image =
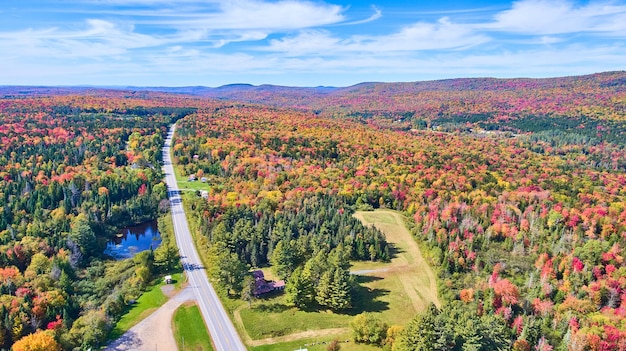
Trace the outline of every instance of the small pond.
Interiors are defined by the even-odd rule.
[[[130,258],[140,252],[151,249],[149,248],[156,249],[161,242],[160,234],[159,234],[156,221],[152,221],[141,224],[124,228],[114,237],[107,243],[107,247],[104,253],[118,260]]]

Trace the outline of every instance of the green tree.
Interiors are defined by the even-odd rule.
[[[451,350],[454,345],[454,337],[453,333],[446,324],[444,318],[440,318],[440,312],[435,305],[431,303],[423,314],[421,314],[407,324],[404,330],[399,336],[393,346],[393,351],[426,351],[430,350],[441,351]]]
[[[86,349],[99,345],[105,341],[111,326],[110,320],[103,311],[97,310],[90,310],[76,320],[73,324],[69,332],[69,337],[73,345]]]
[[[300,267],[296,268],[287,282],[285,289],[286,298],[286,302],[302,309],[310,306],[310,305],[314,300],[314,289],[308,271]]]
[[[350,275],[347,270],[340,268],[336,268],[333,275],[333,279],[331,283],[331,288],[328,306],[334,311],[347,309],[352,307],[352,283]]]
[[[154,252],[155,260],[155,264],[161,272],[165,273],[173,271],[179,264],[180,260],[178,248],[177,246],[171,243],[166,244],[168,245],[162,245],[157,248]]]
[[[81,213],[72,219],[71,225],[70,238],[77,244],[80,249],[81,253],[86,256],[90,256],[96,253],[97,249],[96,235],[91,227],[87,218],[84,213]]]
[[[208,272],[211,277],[219,282],[218,286],[229,294],[237,295],[241,294],[243,286],[244,279],[248,273],[248,267],[239,258],[237,254],[231,252],[221,244],[210,246],[207,256],[208,260],[213,263],[208,271]]]
[[[295,262],[294,252],[294,248],[292,244],[289,240],[280,240],[274,249],[270,258],[270,262],[276,275],[282,279],[288,280],[296,265]]]
[[[351,321],[350,325],[353,331],[353,338],[356,343],[362,343],[373,344],[381,346],[386,339],[388,327],[388,325],[372,314],[367,312],[358,315]]]
[[[322,306],[326,306],[330,307],[333,285],[333,275],[331,271],[325,271],[322,275],[315,289],[316,294],[315,299],[318,303],[318,304]]]
[[[245,276],[245,277],[242,284],[241,297],[241,299],[248,302],[249,307],[251,307],[252,300],[254,299],[255,283],[255,279],[249,274]]]

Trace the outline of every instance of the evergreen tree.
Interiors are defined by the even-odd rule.
[[[349,272],[346,270],[338,267],[334,271],[330,294],[329,307],[333,310],[344,310],[352,307],[352,284]]]
[[[270,260],[274,271],[279,278],[288,280],[289,277],[292,273],[295,267],[295,259],[293,253],[293,246],[289,240],[280,240],[277,244],[272,253]]]
[[[249,307],[251,307],[252,300],[254,299],[255,284],[255,280],[250,274],[246,275],[243,281],[241,293],[241,299],[248,302]]]
[[[292,304],[301,309],[309,307],[314,299],[314,289],[308,271],[302,269],[299,266],[292,274],[287,282],[285,290],[287,303]]]
[[[333,275],[331,271],[325,271],[322,275],[315,289],[316,294],[315,299],[319,305],[323,306],[330,307],[332,293],[333,283]]]
[[[80,213],[73,219],[71,225],[70,238],[77,244],[80,249],[81,253],[85,256],[90,256],[96,252],[97,248],[96,236],[93,230],[90,226],[87,218],[84,213]]]

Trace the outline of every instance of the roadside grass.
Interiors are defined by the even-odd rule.
[[[163,281],[162,277],[154,280],[150,286],[135,302],[135,303],[127,307],[127,311],[120,319],[112,330],[109,335],[109,340],[114,340],[122,336],[125,332],[144,319],[161,306],[168,300],[168,297],[163,294],[161,287],[166,284]],[[179,290],[182,283],[182,272],[171,274],[175,284],[176,289]]]
[[[204,322],[197,305],[193,304],[187,305],[182,305],[175,311],[172,322],[173,333],[179,350],[186,351],[213,351],[212,343]]]

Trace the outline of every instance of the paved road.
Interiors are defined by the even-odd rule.
[[[237,351],[246,349],[221,303],[214,289],[208,280],[203,266],[193,242],[185,215],[171,160],[170,149],[173,134],[175,129],[175,124],[170,128],[163,150],[164,170],[167,184],[177,245],[178,245],[182,262],[186,272],[190,286],[194,292],[199,307],[212,338],[216,351]]]

